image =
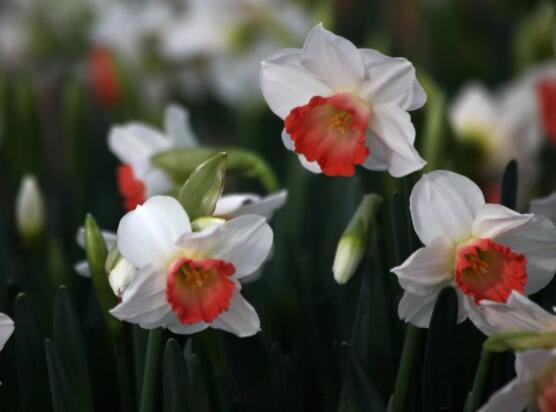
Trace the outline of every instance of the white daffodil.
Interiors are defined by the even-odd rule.
[[[169,105],[165,113],[165,130],[162,132],[142,123],[130,123],[112,128],[108,140],[109,148],[119,159],[122,163],[118,170],[118,180],[120,192],[124,196],[126,209],[131,210],[150,196],[166,193],[173,188],[173,183],[168,175],[151,164],[151,157],[157,153],[179,147],[192,147],[197,145],[196,140],[190,127],[188,111],[175,105]]]
[[[112,314],[119,319],[138,324],[145,328],[165,327],[176,333],[194,333],[209,327],[225,330],[242,337],[253,335],[259,331],[260,323],[256,311],[240,294],[241,285],[239,281],[257,270],[265,260],[272,246],[273,233],[263,217],[251,215],[241,216],[199,232],[192,232],[188,216],[176,199],[165,196],[154,196],[123,217],[118,227],[117,244],[122,256],[138,270],[130,285],[123,291],[121,303],[111,310]]]
[[[408,112],[420,108],[425,104],[426,96],[416,77],[413,65],[405,58],[392,58],[370,49],[357,49],[351,42],[328,31],[320,24],[309,33],[302,49],[283,49],[261,63],[260,81],[263,94],[272,111],[284,120],[285,126],[282,136],[285,146],[298,154],[301,162],[309,171],[334,176],[353,176],[356,164],[371,170],[388,170],[392,176],[401,177],[422,168],[426,164],[414,148],[415,130]]]
[[[14,329],[14,323],[12,319],[6,315],[0,312],[0,350],[2,350],[10,337],[13,333]]]
[[[501,389],[492,395],[485,405],[480,408],[477,412],[521,412],[525,410],[529,411],[550,412],[556,410],[556,351],[536,349],[517,353],[515,363],[516,377]]]
[[[504,332],[523,332],[527,331],[536,332],[556,332],[556,315],[547,311],[526,297],[513,290],[506,303],[502,303],[489,300],[482,300],[479,305],[469,315],[473,320],[474,324],[484,333],[489,336],[495,333]]]
[[[459,299],[458,321],[462,322],[481,300],[505,302],[513,290],[529,295],[545,287],[552,278],[556,269],[556,228],[546,217],[532,214],[520,214],[499,204],[487,204],[479,187],[466,177],[447,171],[434,171],[423,176],[413,189],[410,199],[410,207],[414,228],[424,247],[417,250],[401,265],[392,269],[405,292],[398,309],[400,318],[420,327],[428,327],[436,297],[443,287],[452,286],[456,289]]]
[[[261,216],[268,220],[271,219],[276,210],[280,209],[286,203],[288,194],[287,190],[283,190],[264,197],[254,194],[247,193],[223,195],[217,202],[213,216],[227,219],[244,215],[256,215]]]

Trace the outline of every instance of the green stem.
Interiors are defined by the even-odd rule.
[[[154,402],[156,381],[157,379],[161,340],[162,338],[162,329],[160,328],[150,330],[148,339],[144,373],[141,396],[140,412],[152,412],[154,409]]]
[[[395,384],[394,392],[393,409],[394,412],[401,412],[405,410],[404,408],[407,397],[409,383],[411,378],[417,353],[422,341],[422,335],[424,330],[410,324],[407,326],[406,335],[403,348],[398,372]]]
[[[491,356],[491,352],[484,348],[483,347],[481,354],[473,385],[471,393],[471,398],[469,407],[466,411],[475,411],[479,406],[482,396],[485,382],[490,362]]]

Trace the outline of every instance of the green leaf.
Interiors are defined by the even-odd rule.
[[[78,403],[76,400],[75,395],[71,390],[69,378],[65,372],[61,362],[59,354],[53,342],[47,339],[45,342],[45,348],[51,392],[52,392],[52,401],[54,412],[72,412],[80,410],[77,407]]]
[[[214,211],[216,204],[222,193],[224,186],[226,167],[227,169],[227,155],[224,151],[214,155],[205,161],[196,168],[184,184],[179,194],[178,199],[186,211],[191,221],[204,216],[211,216]]]
[[[223,152],[227,153],[228,157],[228,171],[246,177],[258,179],[263,187],[269,192],[273,192],[279,189],[280,185],[273,171],[267,163],[257,154],[248,150],[226,147],[219,148],[173,149],[165,152],[159,153],[151,158],[152,163],[169,174],[178,182],[182,182],[189,177],[196,167],[216,154]]]
[[[27,295],[23,294],[19,294],[16,299],[14,320],[16,325],[14,334],[17,365],[17,371],[20,391],[21,407],[24,412],[46,411],[50,410],[51,401],[48,383],[47,367],[44,349],[44,338],[33,307]],[[29,387],[30,382],[32,382],[32,391]]]
[[[426,76],[420,78],[427,95],[427,104],[425,110],[425,121],[423,133],[424,137],[422,147],[423,158],[427,160],[427,164],[424,169],[425,173],[439,168],[439,162],[443,153],[443,145],[446,135],[446,99],[443,93],[430,77]]]
[[[501,204],[509,208],[514,210],[516,209],[517,197],[518,175],[518,166],[516,160],[511,160],[506,167],[503,174],[501,189]]]
[[[182,351],[178,342],[174,339],[169,339],[165,348],[163,360],[163,380],[164,412],[177,412],[189,410],[187,401],[189,394],[189,380],[186,362]]]
[[[458,300],[455,290],[451,287],[446,287],[439,294],[436,301],[431,319],[425,350],[422,380],[423,411],[450,410],[454,410],[452,389],[453,387],[453,372],[455,364],[456,332],[458,305]]]
[[[79,411],[93,411],[93,405],[86,354],[84,350],[85,346],[77,318],[75,316],[68,290],[64,285],[58,289],[56,297],[54,309],[53,330],[53,342],[59,357],[62,366],[69,380],[71,390],[79,408]]]
[[[191,410],[197,412],[206,412],[210,411],[208,399],[207,383],[206,378],[203,372],[202,364],[200,356],[192,352],[192,340],[190,339],[187,343],[184,352],[185,359],[186,359],[189,383],[190,390],[189,393],[191,394],[190,403]]]
[[[507,350],[518,351],[542,348],[550,348],[556,346],[556,332],[521,331],[517,332],[505,332],[497,333],[491,336],[483,343],[483,347],[490,352],[502,352]]]

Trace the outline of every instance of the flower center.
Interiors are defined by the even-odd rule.
[[[541,412],[556,412],[556,372],[555,365],[548,365],[545,371],[538,380],[536,384],[537,390],[537,406]]]
[[[540,105],[541,119],[546,135],[556,142],[556,81],[545,80],[539,83],[537,87],[537,94]]]
[[[513,290],[523,293],[527,279],[526,268],[526,257],[522,254],[513,252],[509,247],[498,244],[489,239],[475,239],[456,248],[455,273],[455,282],[464,293],[472,297],[477,304],[482,300],[490,300],[500,302],[505,302]]]
[[[128,164],[123,164],[118,167],[117,175],[119,190],[124,199],[124,206],[127,211],[135,209],[137,205],[141,204],[145,201],[146,195],[146,188],[143,182],[137,179],[134,174],[133,169]]]
[[[285,128],[294,142],[296,152],[305,156],[308,161],[317,161],[324,174],[331,176],[352,176],[355,172],[355,165],[363,163],[369,155],[369,150],[365,144],[365,138],[370,116],[370,111],[367,105],[362,102],[350,93],[342,93],[327,97],[315,96],[305,105],[293,109],[285,120]]]
[[[236,272],[233,264],[220,260],[207,259],[201,260],[194,260],[186,258],[177,258],[169,267],[167,275],[167,283],[166,294],[168,302],[182,323],[189,324],[200,322],[210,323],[221,313],[229,309],[230,303],[235,286],[234,282],[229,278]]]

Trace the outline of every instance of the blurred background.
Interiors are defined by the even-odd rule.
[[[447,168],[474,177],[490,199],[496,201],[505,163],[518,157],[520,176],[519,208],[527,210],[530,198],[548,195],[556,188],[555,149],[541,117],[536,87],[538,78],[556,76],[550,65],[555,56],[556,14],[553,2],[509,0],[120,0],[0,0],[0,273],[0,311],[13,315],[16,294],[27,292],[37,315],[37,335],[50,336],[52,299],[59,284],[68,284],[86,345],[95,406],[99,410],[133,410],[134,401],[122,398],[101,312],[90,280],[76,275],[72,265],[85,257],[74,236],[89,212],[103,229],[115,230],[124,211],[116,180],[117,158],[108,150],[107,137],[111,126],[134,121],[161,128],[165,106],[173,101],[187,108],[195,135],[203,146],[238,146],[256,152],[274,168],[282,187],[289,189],[289,202],[272,220],[276,235],[275,254],[261,279],[245,287],[245,294],[261,315],[263,330],[258,336],[243,340],[210,330],[195,337],[208,383],[210,411],[337,410],[345,393],[341,342],[352,343],[382,402],[387,404],[399,359],[404,327],[395,314],[400,289],[388,270],[396,261],[391,245],[390,195],[406,191],[415,175],[401,181],[361,169],[354,179],[333,178],[307,173],[280,140],[282,123],[265,105],[258,84],[259,62],[282,47],[301,47],[307,33],[318,22],[361,47],[374,48],[388,55],[405,57],[413,63],[430,99],[426,107],[412,114],[417,133],[417,148],[429,162],[428,169]],[[336,243],[364,193],[379,192],[384,198],[377,251],[347,286],[334,284],[331,269]],[[512,128],[509,138],[486,144],[490,137],[477,132],[471,138],[453,111],[460,91],[472,82],[479,83],[497,100],[516,84],[527,92],[495,104],[500,124],[526,110],[535,130],[531,140]],[[0,411],[27,410],[26,392],[36,391],[48,409],[49,388],[45,367],[28,383],[16,364],[17,348],[22,345],[15,336],[0,355]],[[22,238],[15,220],[16,197],[24,175],[35,175],[45,204],[44,231],[31,245]],[[454,397],[456,405],[461,405],[470,387],[476,362],[479,356],[481,335],[468,326],[462,333],[464,346]],[[227,191],[265,193],[257,181],[234,176],[227,180]],[[145,342],[143,331],[129,330],[135,342]],[[358,299],[364,285],[373,295]],[[353,340],[365,339],[364,347],[357,347]],[[37,365],[44,365],[44,359],[37,355]]]

